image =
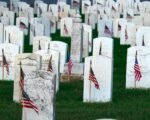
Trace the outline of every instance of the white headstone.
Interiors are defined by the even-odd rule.
[[[66,43],[59,41],[51,41],[50,44],[50,49],[58,51],[60,54],[60,73],[63,73],[64,69],[64,64],[66,63],[67,59],[67,51],[68,45]]]
[[[24,17],[18,17],[16,20],[16,24],[21,30],[22,31],[23,31],[26,36],[28,33],[29,23],[28,22],[28,18]]]
[[[4,42],[6,43],[10,43],[15,44],[19,46],[19,53],[23,53],[24,49],[24,37],[23,33],[18,27],[14,26],[8,26],[4,28]]]
[[[20,102],[21,98],[21,90],[19,84],[20,79],[21,75],[20,67],[21,65],[24,75],[24,79],[26,79],[26,77],[30,76],[31,73],[36,71],[40,69],[41,61],[41,60],[40,56],[39,56],[35,54],[27,53],[23,53],[25,54],[20,54],[16,56],[15,65],[15,73],[14,86],[13,97],[13,101],[17,102],[18,103]]]
[[[100,38],[95,38],[93,41],[93,56],[100,56],[101,55],[112,59],[113,57],[113,39],[112,38],[102,37],[98,37]]]
[[[128,23],[130,22],[126,23],[128,22],[124,23],[123,22],[121,31],[120,44],[122,45],[126,45],[124,44],[129,45],[135,45],[136,35],[136,26],[132,23]]]
[[[149,63],[150,59],[150,48],[146,47],[142,47],[142,46],[140,47],[134,47],[128,48],[127,59],[126,77],[126,88],[150,88],[150,73],[149,75],[150,67]],[[138,72],[135,71],[135,63],[136,65],[136,70],[138,70]]]
[[[99,56],[95,57],[88,57],[85,59],[85,63],[84,80],[84,84],[83,101],[86,102],[110,102],[112,99],[112,80],[113,76],[112,71],[112,60],[110,58],[102,56]]]
[[[82,57],[82,34],[83,30],[82,25],[81,23],[74,23],[73,26],[72,30],[71,43],[71,51],[70,55],[71,53],[71,58],[73,62],[80,62]]]
[[[63,36],[67,37],[71,36],[72,32],[73,19],[71,18],[64,18],[62,19],[61,20],[61,36]]]
[[[14,72],[15,66],[15,57],[18,53],[19,55],[19,46],[15,45],[16,44],[5,43],[4,44],[0,44],[0,57],[1,55],[0,60],[1,58],[0,63],[0,74],[1,72],[0,76],[0,80],[14,80],[14,78],[15,70]]]
[[[41,50],[34,52],[37,54],[41,56],[42,57],[41,66],[41,70],[51,71],[49,70],[49,64],[52,64],[50,66],[52,66],[52,68],[51,72],[53,72],[56,76],[56,91],[60,90],[59,89],[60,74],[59,70],[60,62],[60,55],[58,51],[53,50],[49,49],[50,50]]]
[[[55,114],[55,110],[54,106],[55,102],[55,79],[54,74],[50,73],[46,71],[34,71],[36,72],[31,72],[30,76],[26,77],[25,80],[24,91],[28,96],[32,102],[32,103],[36,109],[28,108],[25,105],[23,108],[22,116],[22,120],[32,120],[30,119],[39,120],[54,120]]]
[[[50,48],[50,44],[51,38],[50,37],[42,36],[37,36],[33,38],[33,52],[35,52],[39,50],[46,50]]]

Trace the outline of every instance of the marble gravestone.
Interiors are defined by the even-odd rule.
[[[28,15],[28,10],[30,6],[30,5],[25,2],[18,2],[17,5],[17,10],[18,8],[17,15],[18,16],[23,17],[27,17]]]
[[[112,0],[110,4],[109,2],[110,6],[107,7],[110,7],[111,12],[109,13],[111,13],[110,16],[110,17],[114,19],[119,18],[120,18],[119,8],[119,4],[117,2],[113,1]]]
[[[98,31],[99,29],[98,33],[98,36],[101,37],[112,37],[113,35],[113,23],[111,19],[107,19],[109,20],[101,20],[97,21],[99,22]]]
[[[104,37],[98,37],[100,38],[95,38],[93,41],[93,56],[102,56],[107,57],[113,59],[113,39],[112,38]]]
[[[125,19],[119,18],[121,19],[114,19],[113,22],[113,34],[114,32],[113,37],[120,38],[121,34],[121,32],[122,24],[127,22],[127,20]]]
[[[1,21],[5,21],[5,17],[6,19],[7,17],[8,21],[6,25],[14,25],[15,16],[14,12],[10,11],[4,11],[3,13],[3,17],[2,17],[4,20]]]
[[[16,20],[16,26],[18,26],[21,30],[21,32],[22,30],[24,34],[27,35],[28,35],[28,30],[29,26],[28,22],[28,18],[24,17],[18,17]]]
[[[41,15],[42,18],[48,19],[46,20],[47,22],[49,21],[49,24],[50,24],[50,28],[48,28],[49,26],[47,26],[48,29],[45,29],[46,33],[50,34],[50,33],[56,33],[56,22],[57,22],[57,17],[53,16],[51,14],[50,12],[46,12]],[[45,24],[45,28],[46,28],[46,24]],[[47,20],[49,20],[47,21]],[[49,32],[51,32],[49,33]]]
[[[71,53],[70,53],[72,61],[75,62],[80,63],[81,62],[82,54],[82,36],[83,38],[82,34],[83,30],[82,23],[73,23],[72,33],[71,38]]]
[[[51,32],[50,29],[51,31],[51,24],[49,23],[51,23],[48,18],[41,18],[41,25],[42,23],[44,28],[43,35],[49,37]]]
[[[32,101],[32,102],[36,109],[29,108],[25,107],[23,107],[22,116],[22,120],[54,120],[55,118],[55,105],[54,107],[55,101],[55,75],[52,73],[45,71],[41,71],[35,71],[30,73],[30,75],[26,77],[24,81],[25,81],[24,90],[25,92]]]
[[[103,56],[97,56],[93,57],[88,57],[85,59],[84,76],[84,83],[83,98],[83,102],[111,102],[112,98],[112,86],[113,80],[112,82],[113,77],[113,73],[112,62],[111,58],[110,58]]]
[[[74,9],[79,10],[80,8],[80,0],[71,0],[71,7]]]
[[[150,67],[149,63],[150,59],[150,48],[142,46],[138,46],[136,47],[132,47],[128,48],[127,56],[127,60],[126,75],[126,88],[131,89],[131,88],[146,89],[150,88],[150,73],[149,75],[150,71]],[[136,68],[140,68],[139,69],[140,72],[137,73],[134,68],[135,66],[135,62],[136,64]]]
[[[58,8],[57,4],[50,4],[49,6],[49,10],[47,10],[51,13],[51,17],[52,16],[58,17]]]
[[[59,70],[60,66],[60,54],[59,52],[54,50],[49,49],[47,50],[40,50],[35,52],[36,54],[41,56],[42,60],[41,61],[41,70],[43,70],[51,72],[55,74],[56,76],[56,91],[60,90],[59,89],[60,72]]]
[[[141,2],[137,2],[135,3],[134,4],[134,12],[137,14],[139,14],[143,12],[142,2],[141,4]]]
[[[92,29],[95,29],[96,25],[97,20],[96,22],[97,18],[95,13],[86,13],[85,16],[85,23],[92,26]]]
[[[19,11],[18,14],[19,17],[24,17],[28,18],[28,21],[30,21],[32,17],[33,19],[34,15],[34,11],[32,7],[31,7],[27,4],[24,5],[23,3],[21,6],[18,6]]]
[[[133,17],[132,21],[136,26],[136,28],[138,28],[144,25],[143,16],[139,15],[141,16],[134,16],[134,19]]]
[[[63,2],[56,3],[58,4],[58,23],[60,20],[60,19],[68,17],[68,12],[70,9],[70,5],[67,4]],[[58,29],[59,27],[59,23],[58,24]]]
[[[132,22],[133,16],[134,18],[134,13],[133,9],[127,9],[124,13],[124,18],[127,19],[128,22]]]
[[[59,41],[51,41],[50,44],[50,49],[57,51],[60,53],[60,73],[63,73],[64,69],[64,64],[66,63],[67,59],[67,55],[68,45],[66,43]]]
[[[92,27],[88,25],[84,24],[83,25],[83,45],[82,49],[83,47],[82,52],[82,57],[87,57],[89,54],[90,51],[91,53],[92,49]]]
[[[14,26],[8,26],[4,28],[4,43],[8,43],[17,44],[15,45],[19,46],[19,53],[23,53],[24,49],[24,37],[23,33],[18,27]]]
[[[61,36],[66,37],[67,37],[71,36],[72,32],[73,23],[73,19],[71,18],[65,18],[61,19]]]
[[[7,2],[0,1],[0,6],[3,7],[7,7]]]
[[[141,14],[143,18],[143,25],[146,26],[150,26],[150,14],[148,13],[143,13]]]
[[[150,43],[149,39],[150,35],[150,27],[141,27],[137,30],[136,35],[136,45],[139,46],[143,46],[150,47]]]
[[[89,0],[83,0],[82,3],[82,14],[83,14],[87,13],[88,7],[92,6],[91,5],[91,1]]]
[[[39,13],[37,12],[38,10],[39,3],[43,3],[43,1],[41,0],[35,0],[34,3],[34,14],[35,14]]]
[[[127,7],[127,0],[117,0],[117,2],[119,5],[119,11],[121,14],[125,14],[124,13]]]
[[[95,0],[95,4],[99,7],[101,7],[105,6],[106,1],[104,0]]]
[[[15,65],[15,73],[14,86],[13,97],[13,101],[19,103],[21,99],[21,89],[19,83],[21,76],[22,78],[22,73],[20,67],[21,67],[23,72],[24,78],[25,81],[26,77],[30,76],[32,72],[34,72],[38,70],[40,70],[41,63],[41,59],[39,55],[34,54],[30,53],[23,53],[25,54],[20,54],[16,56]]]
[[[43,36],[44,34],[44,25],[42,23],[40,18],[32,18],[30,22],[30,45],[34,44],[33,43],[33,37],[38,36]]]
[[[2,23],[0,23],[0,43],[1,43],[5,42],[3,41],[4,39],[4,24]]]
[[[0,44],[0,74],[1,72],[0,76],[0,80],[14,80],[14,76],[15,72],[14,73],[15,65],[15,57],[18,53],[19,55],[19,46],[18,46],[14,44],[6,43],[2,43],[4,44]]]
[[[68,69],[69,63],[65,63],[67,64],[64,64],[64,70],[62,74],[61,75],[61,81],[64,82],[68,81],[66,82],[78,80],[83,80],[84,68],[84,64],[82,63],[73,63],[73,65],[71,69],[71,75],[69,72],[69,67]]]
[[[50,48],[51,37],[50,39],[50,37],[42,36],[37,36],[33,38],[33,52],[35,52],[39,50],[46,50]]]
[[[17,12],[17,2],[21,1],[19,0],[10,0],[10,10],[16,12]]]
[[[48,10],[48,4],[41,2],[39,3],[38,3],[37,16],[40,17],[42,13],[49,11]]]
[[[128,23],[124,23],[123,22],[121,31],[120,44],[123,45],[135,45],[136,37],[136,26],[132,23],[126,22]]]

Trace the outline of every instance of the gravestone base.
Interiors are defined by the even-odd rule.
[[[79,74],[81,75],[77,74],[73,74],[69,75],[65,73],[64,73],[62,74],[61,75],[61,82],[68,82],[72,81],[83,80],[83,75]]]

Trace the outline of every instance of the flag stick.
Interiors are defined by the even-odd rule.
[[[136,89],[136,78],[135,80],[135,85],[134,85]]]
[[[91,81],[90,79],[90,83],[89,94],[89,103],[91,99]]]
[[[70,81],[70,75],[68,71],[68,81]]]
[[[4,65],[2,65],[2,80],[4,80]]]

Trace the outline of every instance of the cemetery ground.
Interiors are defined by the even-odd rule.
[[[58,93],[56,94],[55,111],[56,120],[94,120],[98,118],[114,118],[120,120],[149,120],[150,116],[150,90],[136,90],[134,89],[130,90],[126,90],[125,87],[126,62],[126,60],[127,48],[130,46],[121,46],[120,44],[120,40],[115,38],[114,39],[114,60],[113,83],[113,97],[112,102],[108,103],[83,103],[83,81],[80,80],[68,82],[61,82],[60,85],[60,89]],[[0,120],[21,120],[22,112],[22,110],[21,105],[17,104],[13,102],[13,82],[4,81],[0,81]],[[70,38],[64,38],[60,37],[60,31],[57,31],[57,33],[52,35],[51,34],[52,40],[60,40],[69,44],[69,50],[70,48]],[[32,46],[29,46],[28,36],[25,36],[25,48],[24,52],[32,52]],[[97,37],[97,33],[94,29],[93,34],[93,38]]]

